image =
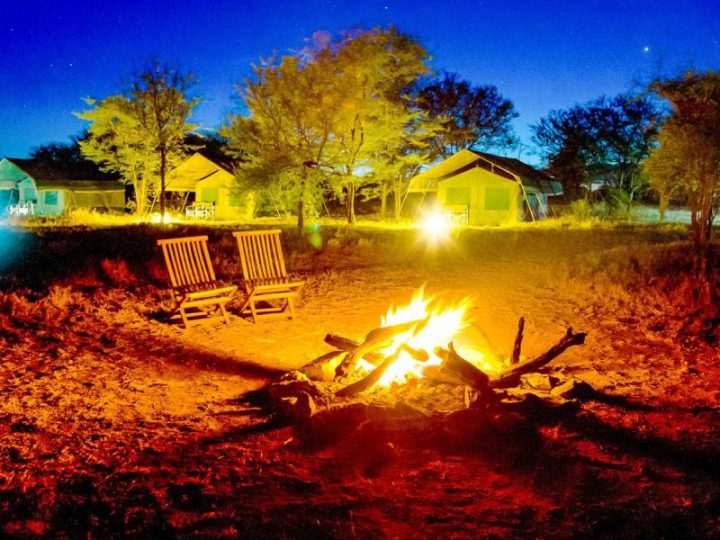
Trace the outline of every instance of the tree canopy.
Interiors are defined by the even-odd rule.
[[[648,96],[632,96],[623,94],[612,98],[601,97],[584,105],[578,105],[565,110],[553,110],[537,124],[531,127],[534,133],[533,140],[545,161],[549,172],[563,182],[566,193],[572,198],[578,198],[586,194],[594,180],[615,188],[625,194],[631,200],[641,187],[641,177],[642,164],[652,149],[661,112]]]
[[[684,76],[673,79],[659,80],[650,85],[652,90],[669,102],[672,112],[660,128],[658,148],[652,152],[647,164],[651,185],[660,193],[661,201],[665,203],[671,198],[679,198],[688,204],[691,213],[693,236],[696,244],[703,245],[710,239],[714,217],[720,200],[720,74],[712,71],[704,73],[688,72]]]
[[[496,147],[508,148],[514,146],[517,142],[511,123],[514,118],[518,116],[511,101],[501,96],[496,87],[491,85],[472,86],[470,82],[459,79],[458,74],[447,73],[440,79],[432,79],[421,87],[417,94],[417,105],[431,118],[439,122],[442,127],[430,141],[430,150],[432,158],[446,158],[462,149],[472,149],[487,150]]]
[[[87,136],[86,134],[78,138],[73,138],[71,143],[51,143],[34,148],[30,153],[30,157],[35,160],[42,167],[69,178],[90,179],[103,178],[114,179],[115,175],[104,174],[95,162],[86,159],[83,155],[79,143]]]
[[[412,108],[408,89],[427,71],[425,50],[410,37],[392,28],[345,33],[336,38],[325,34],[315,34],[310,45],[295,55],[269,60],[254,68],[254,76],[238,89],[248,112],[247,116],[233,115],[223,133],[228,137],[233,154],[248,160],[240,169],[241,180],[250,186],[260,186],[273,195],[275,203],[286,202],[289,194],[296,200],[299,226],[306,211],[319,205],[327,188],[344,201],[348,222],[355,220],[354,200],[359,187],[378,181],[377,175],[387,161],[387,149],[405,136],[411,122],[417,124],[420,114]]]
[[[199,101],[186,95],[192,80],[192,75],[182,73],[170,66],[152,62],[138,74],[123,93],[100,99],[86,98],[86,103],[92,108],[76,115],[80,118],[90,122],[87,138],[79,143],[84,156],[100,165],[102,170],[118,173],[125,182],[134,185],[138,213],[144,213],[148,197],[159,194],[162,215],[164,214],[165,190],[165,179],[169,165],[176,163],[186,156],[185,135],[195,127],[188,122],[192,111]]]

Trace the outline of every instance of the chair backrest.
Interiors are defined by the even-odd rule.
[[[243,278],[248,281],[283,278],[287,277],[280,239],[281,230],[246,231],[234,232],[233,235],[236,239],[242,267]]]
[[[202,284],[215,281],[215,275],[207,246],[208,236],[195,236],[179,238],[158,240],[157,244],[161,247],[170,277],[171,283],[174,288],[179,288]]]

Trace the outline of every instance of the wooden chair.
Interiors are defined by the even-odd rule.
[[[239,288],[235,285],[225,285],[217,281],[207,247],[208,236],[195,236],[179,238],[158,240],[157,244],[161,246],[172,286],[174,290],[178,304],[170,317],[180,315],[183,325],[187,326],[189,318],[205,317],[215,314],[222,314],[225,321],[229,323],[225,305]]]
[[[280,240],[280,230],[264,230],[262,231],[245,231],[232,233],[237,242],[242,269],[243,278],[242,285],[248,297],[241,309],[241,315],[250,314],[254,323],[261,317],[285,315],[292,319],[294,315],[294,301],[303,285],[304,281],[293,281],[287,276]]]

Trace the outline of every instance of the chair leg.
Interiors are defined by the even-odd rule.
[[[287,308],[289,312],[289,317],[288,315],[289,320],[294,318],[294,303],[292,298],[288,298],[287,301]]]
[[[223,316],[224,320],[226,324],[229,324],[229,320],[227,312],[223,303],[219,304],[219,307]]]
[[[253,322],[253,323],[257,323],[257,313],[254,299],[250,301],[250,306]]]
[[[188,322],[186,314],[184,307],[180,307],[179,310],[180,315],[184,326],[186,329],[188,326]]]

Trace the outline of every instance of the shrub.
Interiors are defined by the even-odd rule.
[[[585,199],[579,199],[570,203],[570,214],[572,218],[578,221],[582,222],[587,221],[591,219],[593,215],[592,208],[589,202]]]
[[[137,282],[137,278],[129,269],[125,260],[119,259],[103,259],[100,265],[105,277],[110,285],[116,287],[127,287],[135,285]]]

